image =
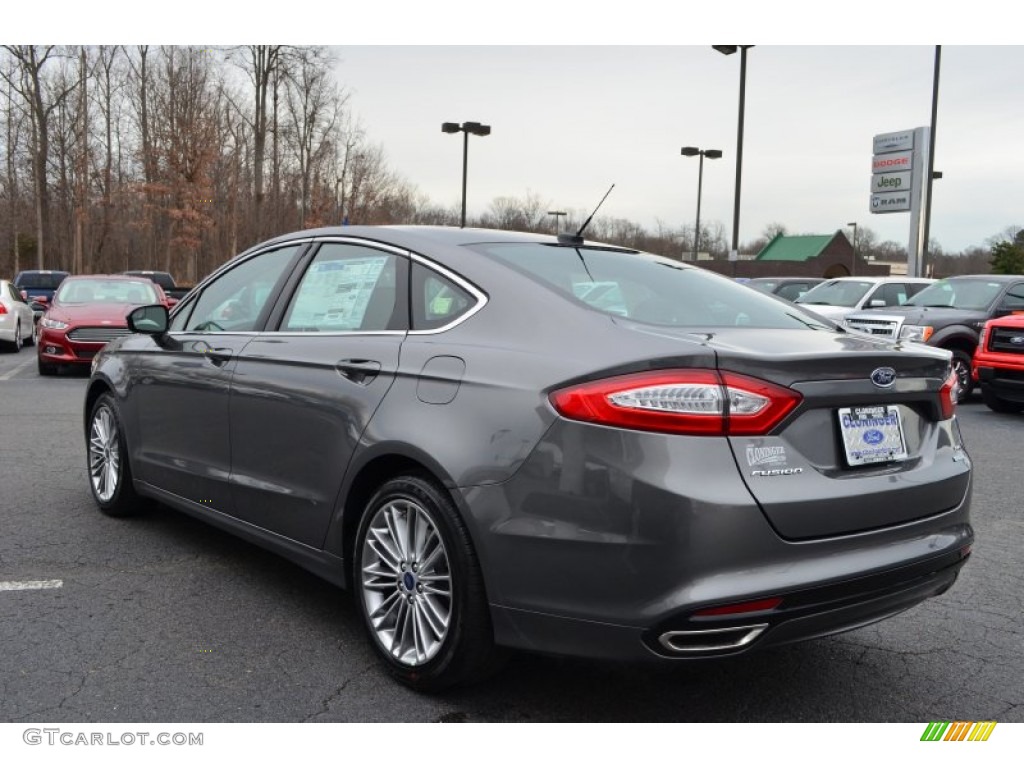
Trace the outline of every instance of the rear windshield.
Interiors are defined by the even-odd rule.
[[[553,288],[567,298],[608,314],[646,323],[675,327],[744,326],[767,328],[833,328],[787,304],[704,269],[648,254],[594,247],[571,247],[540,243],[497,243],[469,246],[475,251],[495,258]]]
[[[18,287],[24,289],[45,289],[52,290],[57,288],[68,274],[65,272],[24,272],[19,274],[15,282]]]

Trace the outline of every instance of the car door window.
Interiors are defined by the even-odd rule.
[[[1009,288],[1002,301],[1000,307],[1001,309],[1011,313],[1020,313],[1024,312],[1024,283],[1018,283]]]
[[[884,301],[884,306],[897,306],[903,303],[907,299],[906,286],[903,284],[893,283],[881,286],[872,298]]]
[[[245,332],[257,330],[275,288],[301,245],[295,245],[265,252],[248,259],[219,276],[202,290],[200,295],[181,311],[177,312],[171,325],[171,331],[216,332],[220,331]]]
[[[341,243],[325,243],[319,250],[306,271],[286,311],[280,330],[295,332],[339,332],[396,330],[404,321],[397,289],[400,258],[392,253],[360,245]]]

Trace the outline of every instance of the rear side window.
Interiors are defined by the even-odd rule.
[[[473,249],[491,256],[553,288],[567,298],[607,314],[651,324],[679,327],[744,326],[768,328],[831,328],[773,297],[762,294],[712,272],[648,254],[590,247],[565,247],[538,243],[522,244],[497,243],[476,245]]]
[[[415,262],[412,271],[412,330],[431,330],[447,326],[469,311],[476,304],[476,299],[467,291],[446,277]]]

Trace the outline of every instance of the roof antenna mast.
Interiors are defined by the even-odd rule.
[[[558,235],[558,241],[562,243],[577,245],[583,244],[582,234],[606,199],[614,188],[614,182],[590,215],[575,234],[563,233]]]

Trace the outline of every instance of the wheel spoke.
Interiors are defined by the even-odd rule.
[[[396,549],[399,560],[405,560],[407,556],[407,552],[402,549],[402,544],[403,538],[398,529],[400,524],[396,518],[403,513],[398,510],[397,505],[391,505],[384,512],[384,517],[390,538]]]
[[[389,543],[390,533],[377,529],[371,529],[368,535],[373,537],[372,540],[368,538],[368,542],[383,563],[391,569],[394,573],[398,574],[401,556],[395,548]]]
[[[421,602],[423,616],[430,628],[435,638],[439,640],[443,637],[446,631],[448,623],[447,618],[449,614],[447,607],[443,610],[440,606],[436,605],[434,598],[425,595]]]

